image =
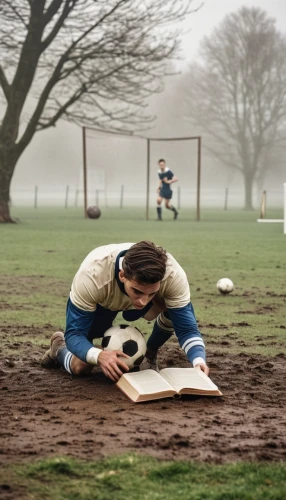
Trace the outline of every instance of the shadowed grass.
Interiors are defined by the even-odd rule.
[[[243,463],[224,465],[197,464],[189,462],[161,462],[156,459],[129,454],[93,462],[76,461],[67,458],[49,459],[31,464],[18,466],[4,470],[0,482],[13,494],[14,488],[21,491],[21,500],[27,500],[33,498],[39,498],[47,500],[108,500],[112,498],[119,500],[257,500],[280,500],[286,496],[286,469],[285,464],[257,464]]]

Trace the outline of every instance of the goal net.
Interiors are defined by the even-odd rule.
[[[104,207],[142,207],[147,219],[156,217],[157,194],[156,190],[159,184],[158,169],[159,171],[158,160],[162,158],[166,161],[166,166],[179,178],[178,182],[172,184],[172,204],[179,209],[191,207],[198,211],[199,204],[198,189],[198,162],[200,165],[200,137],[188,138],[152,139],[140,136],[106,132],[84,127],[83,132],[83,166],[79,182],[81,186],[80,202],[86,197],[86,206],[94,204]],[[165,215],[171,218],[171,214]]]

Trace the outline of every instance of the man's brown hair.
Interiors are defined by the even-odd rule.
[[[133,279],[139,283],[146,284],[153,284],[162,281],[166,271],[167,255],[165,250],[161,247],[156,245],[150,241],[141,241],[130,247],[124,257],[122,265],[125,277],[129,280]]]

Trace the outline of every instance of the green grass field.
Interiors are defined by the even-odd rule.
[[[144,211],[137,209],[104,209],[100,220],[84,220],[81,209],[25,208],[13,208],[12,214],[21,220],[16,225],[0,225],[0,325],[39,325],[39,340],[30,342],[48,343],[48,339],[41,337],[40,327],[51,325],[55,328],[64,328],[66,302],[71,282],[82,260],[96,246],[125,241],[136,242],[147,238],[165,247],[180,263],[188,275],[193,303],[202,333],[207,330],[207,339],[221,339],[224,334],[223,327],[232,325],[232,331],[246,344],[243,348],[234,342],[220,348],[238,352],[242,350],[263,355],[275,355],[285,349],[285,315],[286,237],[283,233],[282,224],[258,224],[256,212],[207,210],[202,212],[202,222],[196,222],[194,212],[182,210],[178,221],[174,222],[169,213],[164,212],[165,220],[161,223],[154,220],[146,221]],[[181,462],[162,463],[150,458],[131,455],[92,463],[74,462],[64,458],[6,467],[0,479],[4,492],[6,482],[15,481],[23,487],[23,499],[117,499],[225,499],[286,499],[286,464],[233,464],[218,466]],[[232,295],[222,296],[216,291],[216,282],[223,277],[230,277],[236,286]],[[281,211],[268,212],[267,217],[282,218]],[[264,345],[254,345],[256,336],[264,336]],[[145,332],[152,327],[142,322],[142,328]],[[236,329],[239,316],[241,325]]]
[[[40,461],[30,465],[14,467],[8,474],[22,487],[22,491],[27,491],[26,499],[49,500],[108,500],[112,498],[118,500],[254,500],[260,499],[267,500],[283,500],[286,494],[285,477],[285,469],[284,465],[242,464],[230,464],[223,466],[217,466],[184,462],[160,462],[148,457],[140,457],[130,454],[94,462],[85,462],[72,460],[65,458]]]
[[[286,238],[282,231],[282,224],[257,224],[256,214],[242,211],[212,211],[202,212],[202,222],[196,222],[193,214],[187,212],[175,223],[170,217],[161,223],[154,220],[146,221],[142,210],[121,210],[106,210],[99,220],[82,219],[82,210],[46,209],[23,209],[14,211],[21,219],[20,224],[0,226],[2,244],[0,248],[1,276],[1,301],[10,305],[1,309],[1,323],[8,324],[42,325],[48,323],[64,329],[64,310],[72,279],[80,264],[90,250],[97,246],[115,242],[151,240],[163,246],[174,255],[187,273],[196,314],[201,324],[213,324],[212,335],[220,335],[220,325],[236,323],[238,311],[242,321],[256,327],[256,333],[267,337],[274,334],[282,340],[285,333],[280,326],[285,324],[285,277],[286,255],[285,250]],[[235,285],[235,293],[226,297],[220,296],[216,291],[216,283],[220,277],[230,277]],[[238,329],[242,339],[247,339],[254,329],[246,327]],[[24,281],[27,276],[33,284],[26,295]],[[263,347],[257,347],[257,353],[264,353]],[[267,321],[262,309],[268,308]],[[272,348],[270,354],[274,354],[276,349]],[[282,216],[274,212],[273,217]]]

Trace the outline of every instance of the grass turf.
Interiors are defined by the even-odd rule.
[[[108,500],[112,498],[119,500],[256,500],[280,500],[286,496],[286,467],[282,464],[262,464],[244,463],[220,465],[199,464],[181,461],[173,462],[158,461],[149,457],[139,457],[133,454],[129,454],[102,460],[85,462],[64,458],[42,460],[29,465],[20,465],[4,470],[2,479],[0,473],[0,489],[13,492],[23,500],[35,499],[56,500]],[[16,484],[18,489],[13,489]]]
[[[0,225],[0,293],[1,301],[0,321],[2,325],[39,325],[39,343],[48,342],[41,334],[41,326],[48,324],[64,328],[65,305],[72,279],[82,260],[94,247],[114,242],[152,240],[168,249],[185,269],[189,279],[193,302],[202,333],[206,330],[208,339],[222,340],[226,328],[246,342],[244,347],[234,342],[223,348],[235,352],[243,350],[268,356],[281,352],[285,341],[285,272],[286,264],[285,249],[286,237],[282,232],[282,224],[260,224],[256,223],[257,213],[241,211],[203,211],[201,222],[197,222],[193,212],[181,211],[178,221],[174,222],[167,212],[163,223],[144,219],[144,212],[138,209],[104,210],[99,220],[84,220],[80,209],[14,209],[13,214],[21,219],[18,225]],[[62,458],[6,468],[1,479],[0,491],[9,491],[10,485],[16,484],[21,490],[21,498],[70,499],[106,499],[112,497],[118,499],[217,499],[285,499],[285,464],[234,464],[217,466],[180,462],[163,463],[149,458],[129,455],[91,463],[83,463]],[[216,283],[220,277],[230,277],[236,286],[233,294],[226,296],[218,295]],[[150,332],[151,327],[142,320],[136,323],[142,330]],[[257,335],[265,339],[264,345],[255,345]],[[282,217],[281,213],[274,212],[267,217]]]
[[[219,338],[224,335],[224,328],[229,327],[247,343],[255,335],[277,338],[277,345],[254,346],[255,353],[275,355],[285,335],[285,272],[286,264],[285,241],[281,224],[257,224],[255,213],[242,211],[207,211],[202,213],[202,222],[195,221],[192,212],[181,212],[179,221],[173,221],[168,211],[162,223],[152,220],[146,221],[142,209],[122,210],[106,209],[99,220],[83,219],[82,209],[24,209],[13,210],[22,218],[18,225],[1,225],[0,268],[1,278],[0,289],[2,306],[0,313],[1,324],[36,325],[52,324],[55,328],[64,328],[66,302],[73,277],[86,254],[97,246],[117,242],[150,239],[163,246],[174,255],[188,275],[193,303],[202,332],[207,328],[208,334]],[[216,283],[220,277],[230,277],[236,286],[234,292],[228,296],[220,296],[216,289]],[[136,326],[150,334],[151,326],[141,319]],[[231,348],[235,351],[242,348],[234,344]]]

